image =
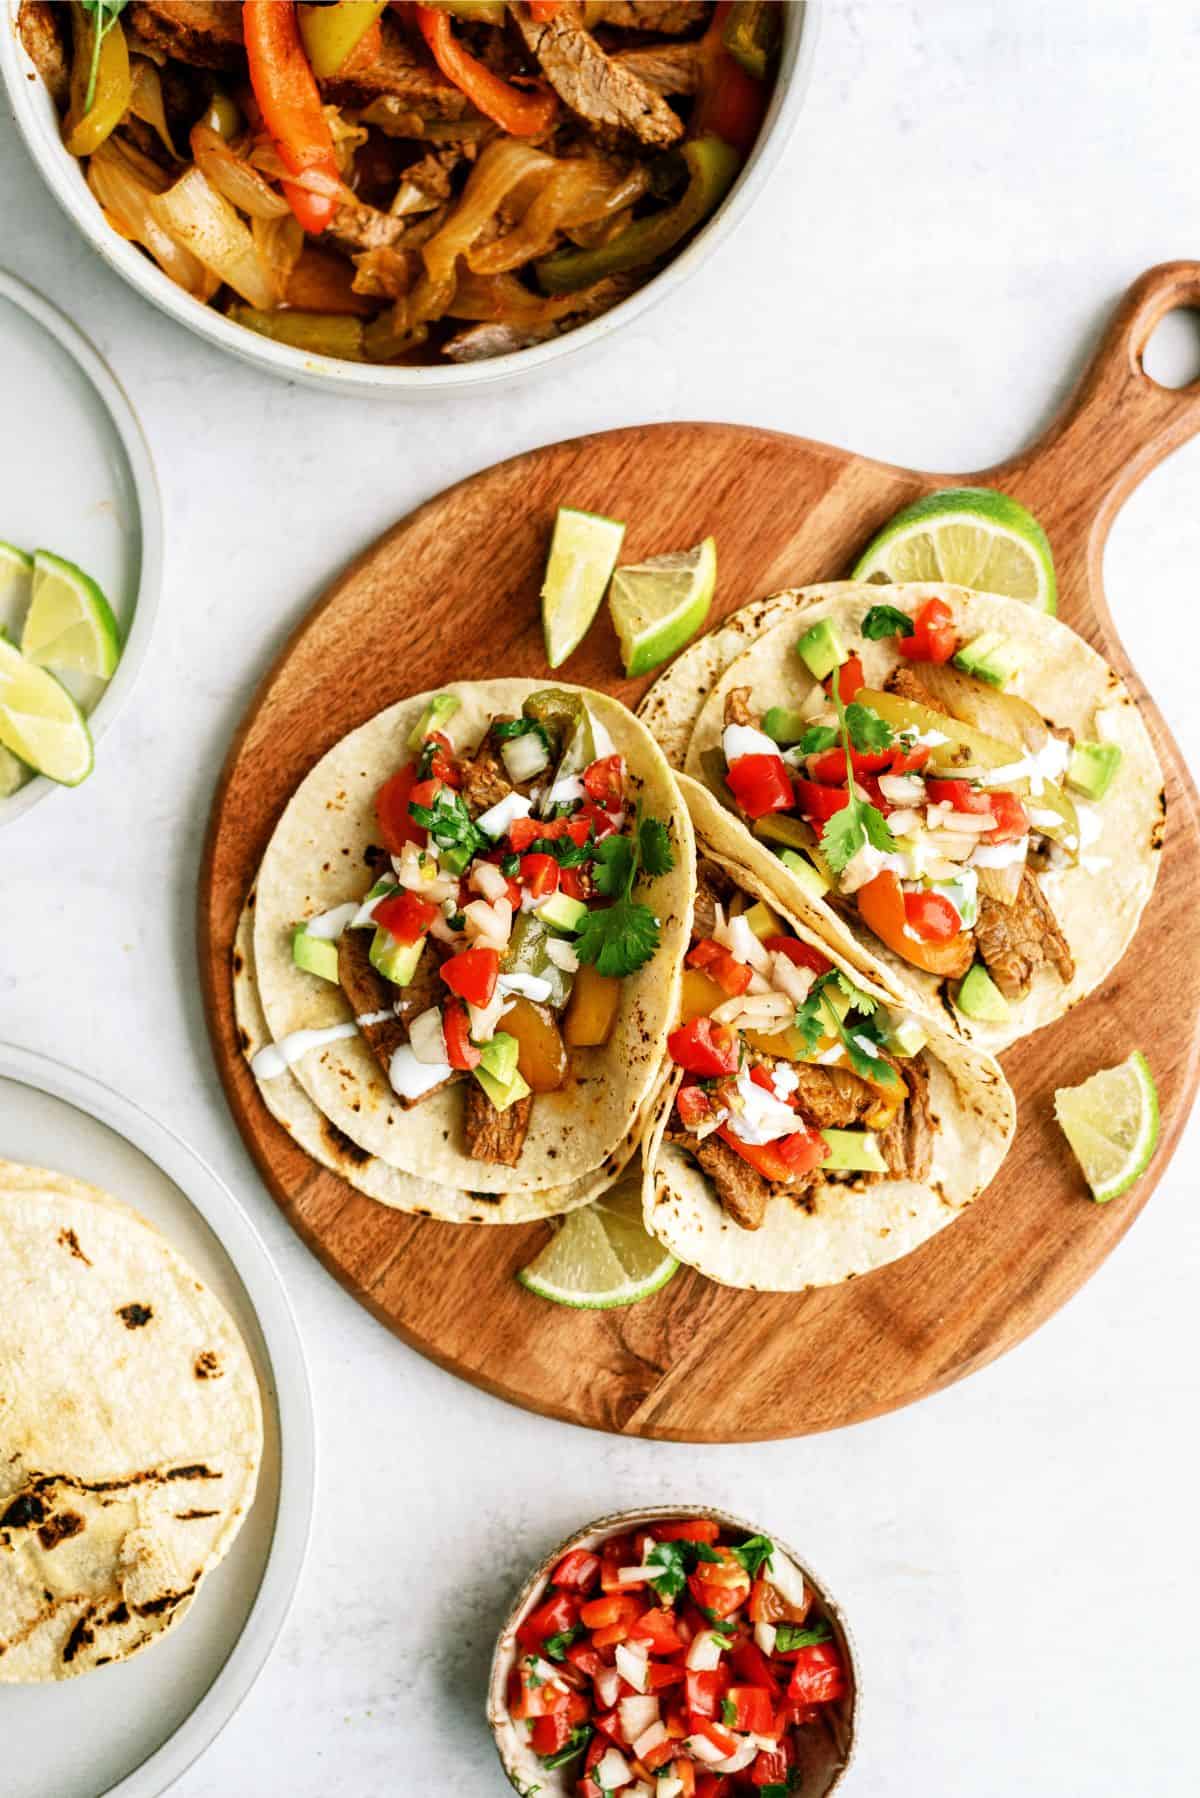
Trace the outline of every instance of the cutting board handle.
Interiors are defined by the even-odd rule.
[[[1175,308],[1200,308],[1200,262],[1178,261],[1155,266],[1133,284],[1118,307],[1078,385],[1047,432],[1026,451],[977,478],[1019,497],[1036,491],[1036,510],[1054,546],[1062,596],[1085,593],[1080,577],[1097,572],[1109,526],[1127,495],[1157,464],[1200,429],[1200,378],[1179,389],[1166,388],[1146,373],[1142,361],[1147,344],[1161,320]]]

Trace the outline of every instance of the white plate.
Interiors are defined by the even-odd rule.
[[[127,396],[90,342],[51,304],[12,275],[0,269],[0,384],[10,441],[0,499],[0,538],[26,549],[48,548],[79,564],[100,583],[122,626],[126,642],[116,673],[108,684],[94,682],[91,694],[68,682],[89,711],[92,736],[98,742],[128,697],[147,652],[160,590],[162,558],[161,504],[149,450]],[[59,787],[39,776],[8,799],[0,798],[0,825],[13,821]],[[86,786],[73,790],[75,804],[85,803]]]
[[[0,1789],[10,1798],[158,1798],[208,1746],[250,1691],[285,1620],[302,1568],[310,1531],[315,1475],[312,1403],[298,1331],[281,1282],[254,1228],[228,1190],[182,1141],[121,1096],[89,1078],[39,1055],[0,1043],[0,1158],[57,1168],[94,1183],[129,1203],[160,1229],[232,1312],[254,1361],[263,1395],[265,1442],[259,1488],[251,1513],[225,1560],[209,1575],[185,1623],[138,1657],[53,1685],[0,1685]]]

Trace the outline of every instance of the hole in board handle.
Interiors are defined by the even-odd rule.
[[[1148,377],[1164,389],[1179,390],[1200,382],[1200,308],[1176,307],[1162,318],[1154,330],[1143,352],[1142,367]]]

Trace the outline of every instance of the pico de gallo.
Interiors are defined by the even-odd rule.
[[[738,1793],[777,1798],[801,1792],[802,1735],[850,1697],[850,1669],[831,1623],[801,1573],[771,1541],[700,1518],[672,1518],[569,1551],[553,1569],[544,1592],[517,1629],[517,1657],[508,1684],[508,1714],[546,1770],[568,1769],[575,1798],[735,1798]]]
[[[651,959],[660,945],[659,919],[637,895],[639,884],[671,870],[674,854],[667,822],[645,814],[630,791],[627,767],[600,719],[577,692],[549,688],[530,693],[519,716],[494,717],[473,750],[455,745],[452,726],[462,700],[452,692],[435,696],[407,742],[407,756],[377,791],[378,877],[362,900],[296,926],[292,950],[297,966],[341,985],[363,1035],[402,1106],[413,1107],[452,1082],[464,1082],[466,1150],[476,1159],[515,1166],[527,1134],[534,1097],[566,1085],[572,1052],[606,1045],[619,1015],[622,981]]]
[[[679,1024],[668,1038],[669,1055],[682,1074],[667,1130],[668,1140],[692,1154],[730,1218],[744,1230],[763,1227],[772,1197],[801,1197],[819,1180],[835,1177],[924,1179],[931,1169],[933,1136],[924,1032],[915,1018],[892,1013],[795,932],[771,904],[744,891],[725,867],[700,854],[691,944],[686,957]]]
[[[727,692],[721,749],[710,753],[709,777],[757,835],[783,854],[808,892],[822,901],[829,894],[898,959],[945,983],[963,1014],[999,1021],[1045,965],[1065,984],[1074,977],[1073,955],[1038,876],[1082,861],[1091,869],[1101,858],[1085,854],[1102,830],[1095,810],[1072,796],[1102,800],[1121,756],[1115,744],[1076,744],[1070,731],[1057,729],[1027,700],[1005,689],[1021,669],[1021,646],[993,631],[964,642],[949,601],[933,596],[910,613],[890,605],[872,605],[861,619],[859,644],[828,615],[806,630],[794,648],[814,682],[795,706],[774,704],[758,714],[748,687]],[[867,680],[864,657],[886,666],[875,645],[888,642],[891,667],[885,678]]]

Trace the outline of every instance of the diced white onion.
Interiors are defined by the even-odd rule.
[[[472,868],[468,883],[471,890],[479,893],[489,901],[508,898],[508,887],[506,878],[495,863],[479,861]]]
[[[593,1681],[600,1706],[607,1711],[616,1705],[620,1696],[621,1674],[615,1665],[599,1667]]]
[[[763,1654],[769,1657],[774,1653],[777,1631],[774,1624],[767,1622],[759,1622],[754,1627],[754,1640],[756,1645]]]
[[[530,815],[532,808],[531,800],[514,791],[483,813],[476,821],[478,827],[494,840],[498,840],[507,834],[513,822]]]
[[[624,1757],[616,1747],[610,1747],[592,1770],[592,1776],[596,1783],[606,1792],[611,1792],[622,1788],[630,1784],[634,1777]]]
[[[793,1134],[797,1128],[797,1115],[791,1108],[751,1080],[748,1069],[742,1068],[737,1079],[737,1091],[743,1103],[740,1111],[731,1117],[726,1128],[741,1141],[758,1146]]]
[[[634,1648],[627,1643],[619,1643],[615,1651],[615,1664],[622,1678],[638,1692],[645,1692],[648,1681],[648,1654],[646,1650]]]
[[[669,1739],[667,1728],[661,1721],[655,1721],[634,1740],[633,1749],[635,1757],[640,1760],[660,1746]],[[622,1703],[622,1724],[624,1728],[624,1704],[638,1702],[625,1699]],[[648,1700],[642,1702],[654,1702],[657,1708],[657,1700]]]
[[[771,738],[757,728],[735,724],[725,726],[722,739],[722,746],[727,766],[743,756],[756,755],[780,756],[780,746]]]
[[[703,1736],[693,1735],[685,1739],[684,1746],[693,1758],[702,1762],[707,1766],[711,1767],[725,1758],[721,1750]]]
[[[742,914],[717,925],[714,931],[714,939],[728,949],[737,960],[765,975],[770,973],[771,956]]]
[[[919,775],[909,774],[884,774],[879,775],[878,784],[883,795],[892,805],[903,806],[915,802],[920,804],[925,794],[925,783]]]
[[[652,1695],[621,1698],[618,1707],[622,1734],[626,1741],[634,1745],[635,1754],[641,1757],[641,1749],[637,1746],[638,1740],[655,1727],[661,1728],[659,1700]]]
[[[682,1780],[673,1774],[659,1773],[654,1791],[656,1798],[682,1798],[685,1788]]]
[[[555,805],[580,801],[586,798],[586,790],[581,779],[575,775],[566,775],[555,780],[550,789],[548,797],[549,803]]]
[[[447,1056],[441,1011],[434,1005],[413,1019],[409,1027],[409,1042],[416,1059],[423,1064],[431,1066],[447,1066]]]
[[[468,934],[478,940],[478,946],[489,946],[504,950],[511,934],[512,908],[506,897],[490,904],[483,900],[473,901],[466,906],[463,913]]]
[[[562,938],[548,938],[544,946],[548,958],[558,967],[568,973],[575,973],[580,965],[578,956],[572,945]]]
[[[697,1634],[689,1646],[686,1655],[686,1665],[689,1671],[715,1671],[720,1664],[723,1648],[723,1641],[712,1630],[704,1630]]]
[[[308,936],[322,940],[334,941],[338,940],[357,915],[360,908],[357,902],[352,901],[333,908],[326,912],[306,921],[305,930]]]
[[[780,991],[796,1006],[803,1005],[817,976],[812,969],[798,966],[783,952],[775,952],[772,959],[771,976],[772,986]]]
[[[741,1771],[757,1757],[759,1750],[754,1736],[748,1736],[741,1741],[735,1751],[730,1755],[711,1763],[714,1771],[730,1774]]]
[[[549,765],[549,755],[539,733],[535,731],[530,731],[502,742],[500,753],[510,780],[519,785],[533,779]]]
[[[952,810],[938,820],[939,828],[965,834],[982,835],[996,827],[996,821],[992,812],[980,813],[963,813]]]

